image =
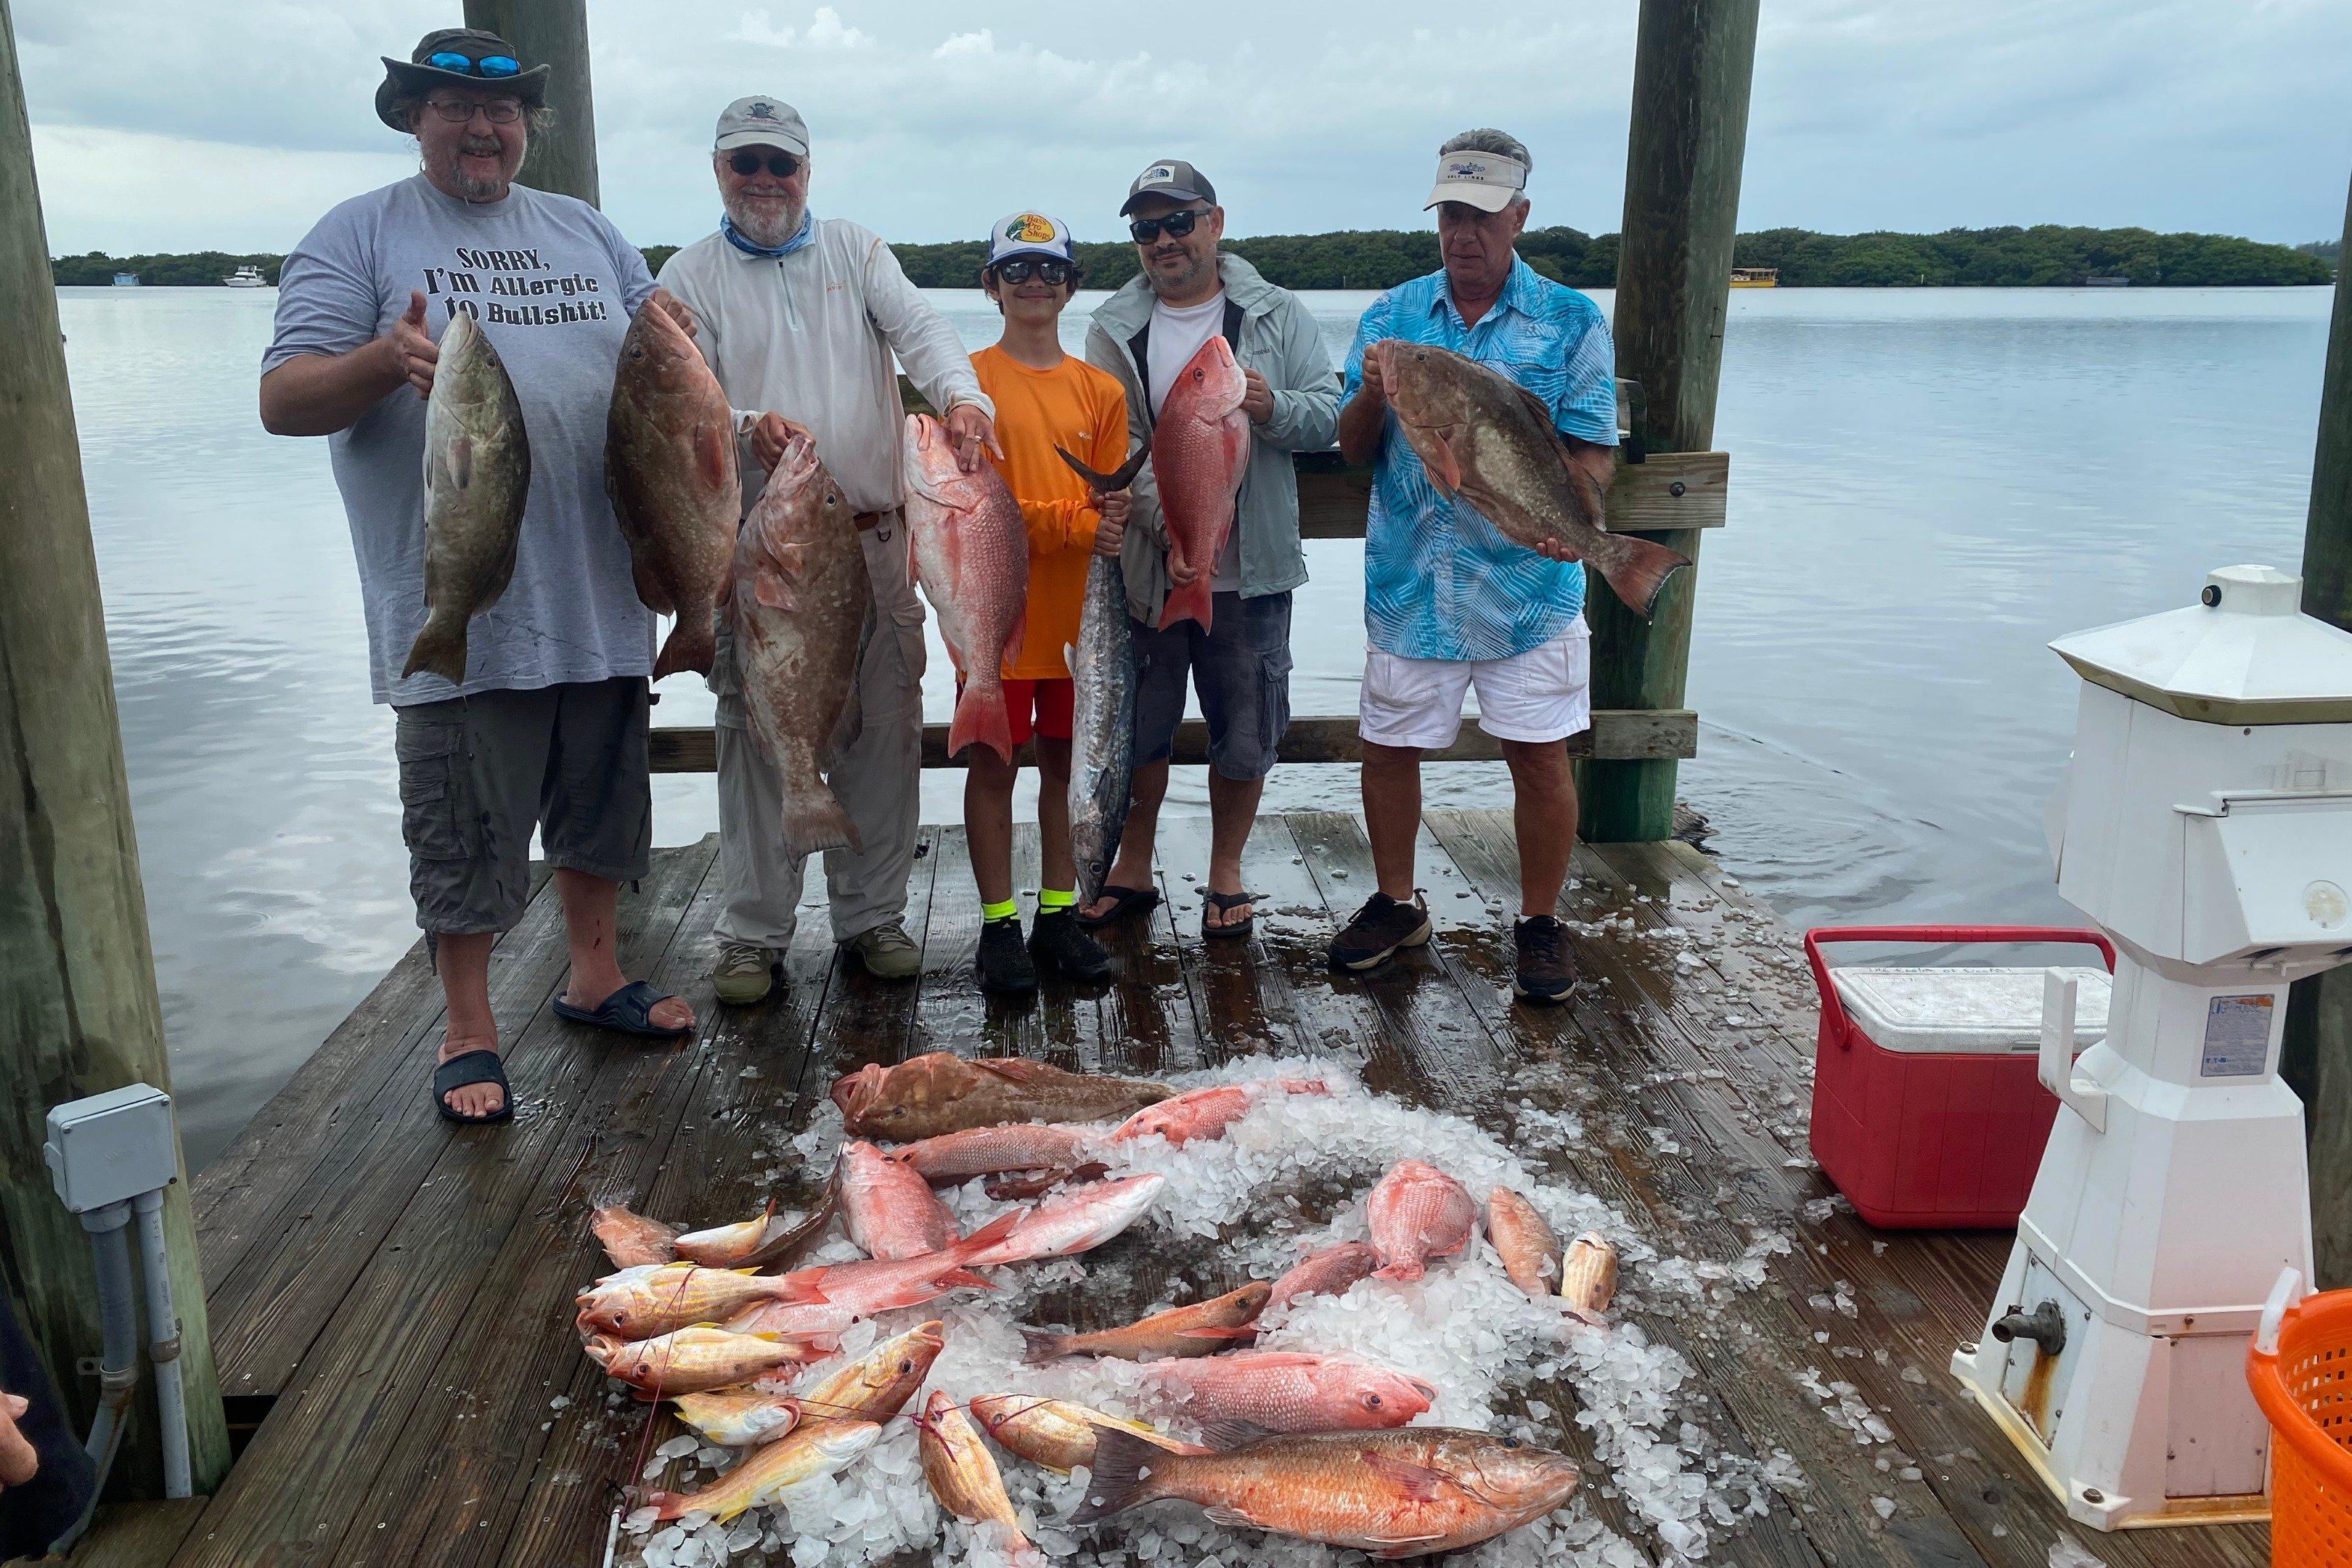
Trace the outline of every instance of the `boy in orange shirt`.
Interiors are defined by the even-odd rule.
[[[1022,211],[994,225],[981,282],[1005,318],[1001,342],[971,356],[981,387],[994,403],[1003,458],[995,460],[1027,523],[1029,563],[1025,631],[1002,667],[1014,746],[1034,735],[1040,780],[1038,815],[1044,867],[1037,915],[1024,951],[1010,868],[1016,767],[983,745],[966,749],[965,826],[983,919],[976,966],[982,989],[1003,995],[1034,992],[1042,966],[1082,981],[1100,981],[1110,974],[1109,956],[1077,925],[1068,808],[1074,691],[1064,648],[1076,642],[1088,557],[1119,552],[1128,506],[1125,493],[1098,498],[1055,453],[1057,445],[1098,472],[1116,471],[1127,456],[1128,429],[1123,392],[1114,377],[1062,350],[1058,318],[1083,279],[1068,229],[1045,215]]]

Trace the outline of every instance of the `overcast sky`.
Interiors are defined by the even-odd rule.
[[[1003,211],[1042,205],[1091,238],[1112,237],[1127,180],[1153,157],[1186,155],[1217,182],[1234,234],[1417,226],[1436,142],[1467,124],[1501,124],[1532,147],[1535,220],[1608,233],[1619,226],[1636,0],[1454,6],[1389,0],[1193,0],[1188,5],[938,3],[745,5],[735,0],[589,0],[604,207],[638,243],[685,242],[716,221],[706,153],[716,110],[740,92],[773,92],[803,109],[815,137],[814,207],[908,241],[977,237]],[[1792,225],[1835,232],[2049,222],[2215,231],[2296,242],[2340,234],[2352,152],[2352,0],[1764,0],[1740,226]],[[381,127],[370,107],[383,53],[404,57],[424,30],[459,19],[457,0],[13,0],[52,251],[283,250],[336,200],[414,171],[413,146]]]

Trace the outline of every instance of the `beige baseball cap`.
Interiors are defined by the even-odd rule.
[[[761,95],[741,97],[728,105],[718,120],[713,151],[725,153],[741,147],[760,145],[773,146],[803,158],[809,154],[809,133],[803,119],[794,108],[778,99]]]
[[[1464,150],[1440,155],[1434,186],[1423,210],[1428,210],[1446,202],[1461,202],[1489,213],[1498,212],[1524,192],[1528,167],[1517,160],[1496,153]]]

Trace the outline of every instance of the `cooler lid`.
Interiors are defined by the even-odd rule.
[[[2352,721],[2352,635],[2300,612],[2301,579],[2268,567],[2242,564],[2212,571],[2198,605],[2065,636],[2050,645],[2083,679],[2182,718],[2220,725],[2310,724]]]
[[[1882,1048],[1906,1053],[2016,1054],[2039,1049],[2045,968],[1893,967],[1847,966],[1830,972],[1842,1003],[1859,1028]],[[2111,982],[2104,968],[2063,968],[2061,973],[2079,980],[2075,1037],[2078,1049],[2098,1042],[2105,1037]]]

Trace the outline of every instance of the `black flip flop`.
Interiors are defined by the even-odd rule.
[[[484,1124],[511,1121],[513,1112],[513,1093],[506,1077],[499,1054],[487,1049],[469,1050],[437,1065],[433,1075],[432,1089],[435,1105],[444,1120],[461,1124]],[[464,1115],[450,1108],[446,1097],[458,1088],[492,1083],[503,1091],[500,1110],[485,1115]]]
[[[1204,889],[1204,917],[1202,928],[1204,938],[1220,939],[1246,937],[1252,933],[1255,918],[1254,909],[1251,916],[1236,924],[1210,925],[1205,918],[1207,908],[1213,907],[1221,913],[1229,912],[1233,908],[1244,904],[1254,904],[1256,895],[1244,891],[1227,894]]]
[[[670,995],[657,991],[649,982],[639,980],[625,984],[609,995],[593,1010],[574,1006],[557,997],[551,1005],[557,1016],[573,1022],[639,1037],[657,1038],[678,1038],[693,1034],[693,1026],[677,1028],[664,1028],[651,1025],[650,1011]]]
[[[1107,895],[1115,900],[1110,908],[1098,915],[1078,914],[1077,922],[1082,929],[1097,930],[1134,914],[1146,913],[1159,905],[1160,895],[1157,888],[1132,889],[1105,883],[1097,897]]]

